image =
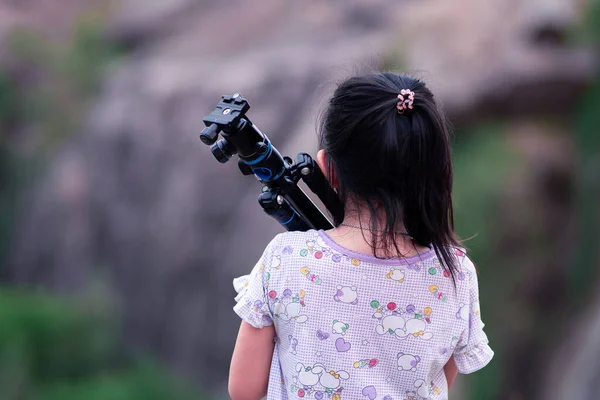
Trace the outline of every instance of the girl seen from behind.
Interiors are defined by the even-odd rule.
[[[372,73],[347,79],[336,89],[324,114],[318,163],[345,205],[344,218],[330,231],[287,232],[277,235],[269,244],[251,273],[233,281],[238,294],[234,310],[242,319],[230,370],[229,392],[233,400],[284,399],[365,399],[401,400],[448,399],[448,390],[458,372],[468,374],[483,368],[493,358],[479,310],[477,271],[454,233],[452,209],[452,163],[447,123],[432,94],[423,82],[408,76],[390,73]]]

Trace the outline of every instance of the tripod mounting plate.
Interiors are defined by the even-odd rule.
[[[238,93],[231,96],[222,96],[221,100],[213,111],[203,119],[204,124],[208,127],[212,125],[217,125],[220,130],[226,133],[231,133],[238,129],[238,126],[241,118],[244,118],[246,113],[250,108],[249,102]]]

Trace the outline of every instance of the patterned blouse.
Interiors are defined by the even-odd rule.
[[[486,366],[494,355],[488,343],[479,309],[478,282],[475,267],[462,249],[454,249],[459,265],[455,286],[449,273],[443,269],[433,249],[409,258],[381,259],[347,250],[336,243],[323,231],[310,230],[306,232],[288,232],[277,235],[269,244],[251,273],[234,280],[234,287],[238,293],[234,310],[245,321],[257,328],[274,325],[276,336],[267,396],[267,400],[296,399],[442,400],[448,398],[447,383],[443,368],[453,354],[459,373],[472,373]]]

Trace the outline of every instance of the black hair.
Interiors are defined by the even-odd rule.
[[[448,122],[431,92],[422,81],[406,75],[386,72],[375,72],[346,79],[337,87],[322,117],[320,129],[320,147],[326,151],[327,166],[330,179],[335,179],[338,192],[346,211],[359,204],[366,205],[370,211],[370,229],[373,236],[371,243],[373,253],[377,258],[382,248],[384,257],[402,256],[398,247],[399,225],[403,224],[407,232],[419,245],[433,248],[440,262],[451,274],[454,280],[457,267],[455,248],[461,247],[454,231],[452,196],[453,175]],[[400,114],[396,106],[401,89],[408,89],[414,93],[413,109],[409,109]],[[343,221],[337,220],[336,227]]]

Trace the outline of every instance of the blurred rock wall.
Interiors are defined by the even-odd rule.
[[[256,201],[261,187],[251,178],[241,176],[234,162],[221,166],[198,139],[203,117],[213,109],[222,94],[240,92],[251,101],[250,117],[285,154],[316,150],[314,123],[319,103],[331,80],[372,56],[377,59],[386,49],[394,19],[378,2],[311,2],[303,4],[274,0],[256,2],[173,1],[149,4],[144,1],[126,2],[123,10],[112,17],[106,36],[129,47],[131,54],[107,71],[106,79],[79,133],[59,149],[38,182],[22,200],[7,279],[16,283],[65,291],[81,290],[99,282],[113,289],[123,318],[126,343],[151,351],[202,386],[214,390],[225,386],[229,361],[239,322],[232,310],[234,293],[231,283],[233,277],[249,272],[272,236],[282,229],[261,211]]]
[[[241,176],[234,162],[221,166],[198,139],[203,117],[212,110],[222,94],[240,92],[251,101],[250,119],[286,154],[316,150],[315,118],[333,82],[364,65],[373,68],[392,65],[415,73],[431,83],[457,126],[470,126],[481,120],[513,116],[513,145],[550,176],[570,173],[570,154],[550,151],[538,159],[535,148],[560,146],[565,135],[544,136],[528,122],[549,116],[568,118],[571,104],[552,99],[579,95],[592,77],[595,61],[588,49],[566,46],[566,30],[581,11],[576,1],[505,1],[481,2],[474,0],[387,3],[377,0],[291,2],[282,0],[263,0],[259,2],[180,0],[154,2],[127,0],[111,15],[105,37],[130,49],[127,56],[109,69],[98,97],[94,101],[80,131],[56,152],[43,175],[21,200],[7,278],[17,284],[46,287],[65,292],[84,289],[97,282],[108,284],[116,295],[124,323],[125,341],[136,348],[149,349],[202,386],[215,390],[224,388],[230,356],[239,321],[232,312],[233,298],[232,277],[248,272],[271,237],[282,229],[262,212],[255,200],[260,186],[251,178]],[[520,180],[522,187],[533,192],[542,210],[567,209],[570,203],[546,201],[544,186],[531,186]],[[503,378],[515,391],[505,390],[505,398],[532,390],[516,370]],[[531,335],[505,349],[523,349],[535,339]],[[529,367],[539,367],[541,358],[537,352]],[[542,291],[532,277],[528,287]],[[514,366],[524,360],[508,358]],[[530,312],[541,312],[542,305]]]

